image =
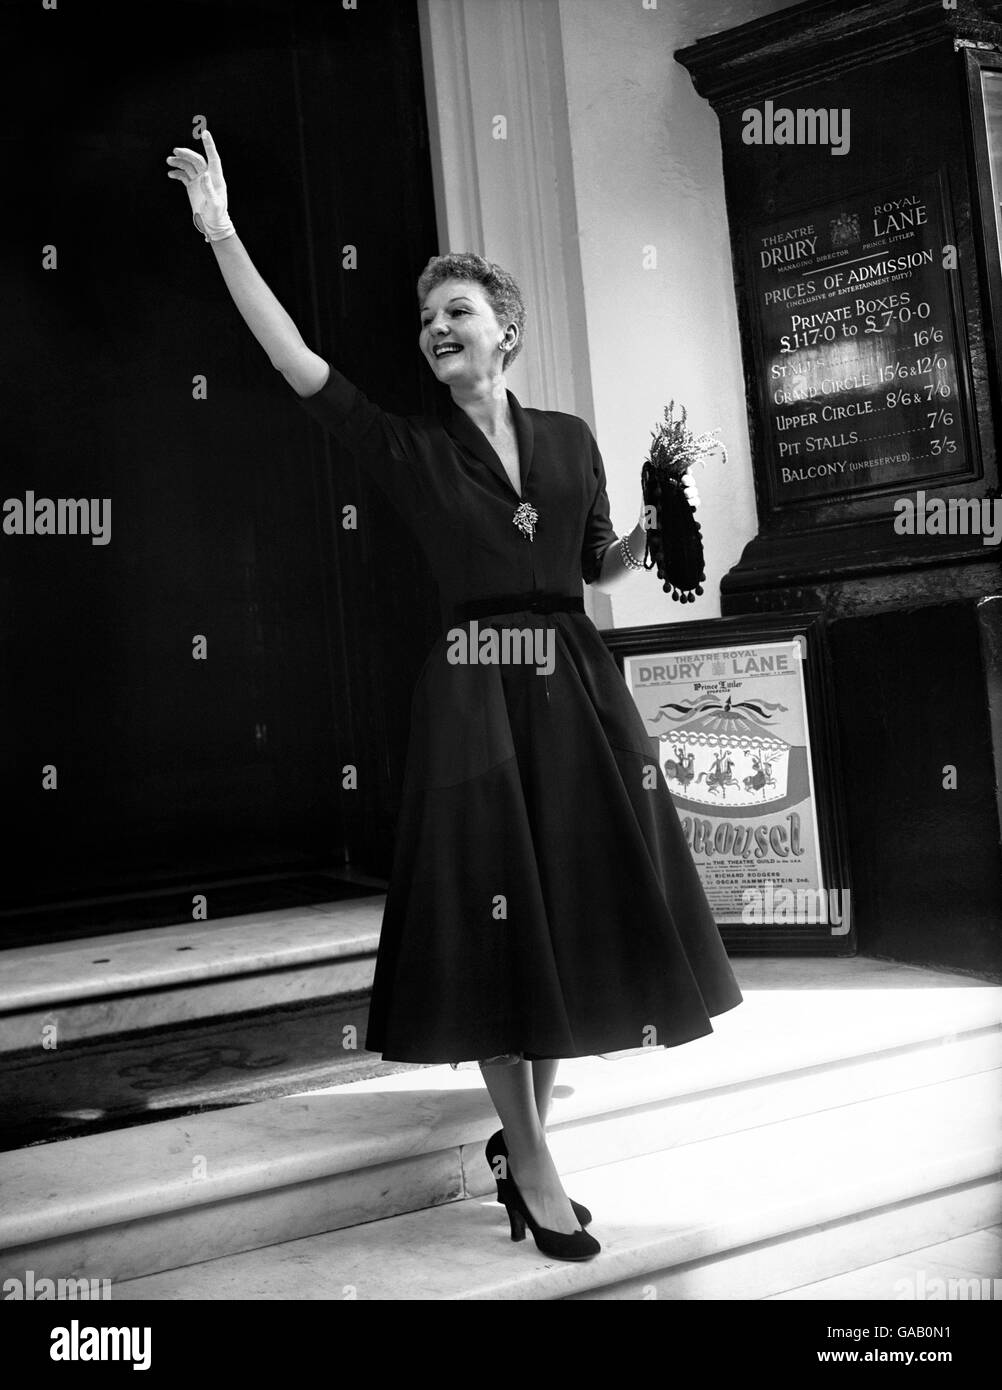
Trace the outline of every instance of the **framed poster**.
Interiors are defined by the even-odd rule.
[[[966,337],[955,260],[957,253],[941,174],[934,173],[852,195],[749,229],[747,243],[757,379],[764,427],[765,477],[770,508],[782,508],[924,485],[946,485],[975,479],[981,469],[972,428]]]
[[[671,794],[718,927],[728,948],[842,954],[854,952],[856,939],[842,829],[834,712],[826,705],[826,656],[819,614],[721,619],[602,634],[617,660],[651,741],[652,753]]]

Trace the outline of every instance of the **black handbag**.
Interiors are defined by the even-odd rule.
[[[683,477],[695,461],[705,454],[719,449],[726,456],[723,446],[710,434],[694,436],[687,426],[687,412],[680,406],[680,417],[676,420],[673,413],[675,404],[672,400],[664,412],[665,420],[652,435],[652,447],[642,469],[641,483],[645,507],[653,509],[655,524],[647,528],[644,564],[647,569],[656,568],[664,591],[677,601],[692,602],[703,593],[702,583],[705,579],[705,564],[701,528],[684,490]]]

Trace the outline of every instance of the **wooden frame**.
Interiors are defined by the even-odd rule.
[[[987,321],[986,343],[992,362],[991,381],[996,418],[1002,419],[1002,247],[1000,243],[1000,227],[996,211],[995,194],[1002,200],[1002,186],[993,193],[990,139],[984,110],[983,81],[985,72],[997,74],[1002,87],[1002,51],[964,48],[965,73],[969,105],[973,198],[978,215],[971,217],[978,249]]]

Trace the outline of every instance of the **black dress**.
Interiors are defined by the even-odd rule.
[[[586,422],[567,414],[525,408],[508,392],[519,447],[523,494],[538,515],[532,540],[512,520],[520,501],[488,439],[454,403],[443,420],[386,414],[334,369],[323,389],[300,403],[350,450],[413,527],[439,585],[444,629],[428,656],[413,694],[405,781],[372,993],[365,1047],[393,1060],[442,1064],[517,1052],[527,1058],[566,1058],[652,1045],[673,1046],[713,1032],[709,1018],[737,1006],[741,997],[652,744],[617,666],[581,603],[581,580],[595,581],[605,549],[613,539],[602,459]],[[457,628],[469,636],[468,655],[490,657],[490,614],[502,654],[502,629],[527,633],[518,660],[458,663]]]

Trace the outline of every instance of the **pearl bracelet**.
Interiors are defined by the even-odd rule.
[[[619,539],[619,547],[621,556],[626,567],[632,570],[639,570],[644,568],[644,564],[635,558],[629,545],[628,538],[624,536]]]

